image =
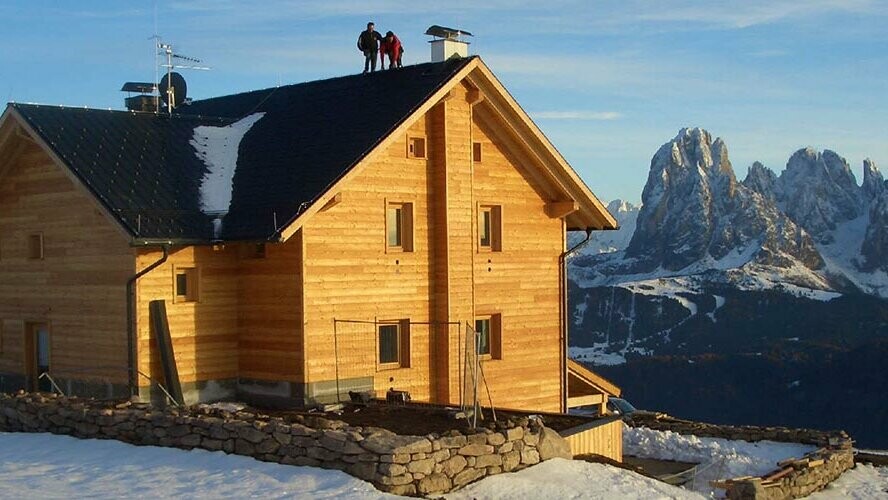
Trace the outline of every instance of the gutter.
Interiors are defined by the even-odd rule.
[[[139,392],[137,378],[138,369],[137,364],[137,354],[136,350],[137,344],[136,334],[135,287],[137,280],[148,273],[166,262],[169,256],[169,244],[159,245],[163,253],[160,259],[132,276],[128,279],[126,284],[127,308],[127,335],[128,357],[128,383],[131,397],[139,397]]]
[[[566,263],[566,258],[571,254],[589,242],[594,229],[586,228],[586,238],[576,245],[560,254],[559,259],[559,271],[561,283],[561,292],[562,296],[559,306],[559,312],[561,324],[560,341],[561,342],[562,354],[560,361],[561,365],[561,384],[562,402],[561,400],[562,413],[567,413],[568,409],[568,297]]]

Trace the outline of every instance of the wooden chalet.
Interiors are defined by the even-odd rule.
[[[615,229],[613,218],[478,56],[325,80],[197,101],[168,115],[10,103],[0,119],[0,390],[48,388],[53,382],[67,395],[150,398],[166,376],[149,303],[164,300],[176,370],[186,402],[241,398],[277,398],[303,404],[334,401],[351,390],[407,390],[415,400],[441,404],[458,404],[465,382],[467,333],[478,331],[480,363],[493,403],[499,407],[563,413],[569,401],[604,404],[589,373],[568,370],[563,266],[567,230]]]

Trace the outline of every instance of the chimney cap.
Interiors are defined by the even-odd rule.
[[[473,36],[472,33],[463,30],[439,26],[440,25],[431,25],[424,34],[436,37],[447,39],[457,39],[461,36]]]

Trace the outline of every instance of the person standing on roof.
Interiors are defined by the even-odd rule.
[[[382,40],[380,46],[380,55],[382,67],[383,69],[385,66],[385,57],[388,56],[389,60],[389,70],[393,67],[402,67],[401,58],[403,51],[402,45],[399,39],[392,31],[388,31]]]
[[[357,41],[357,48],[365,55],[365,61],[363,73],[372,72],[376,70],[377,52],[379,47],[379,43],[382,39],[381,35],[375,31],[375,25],[372,21],[367,24],[367,29],[360,34]]]

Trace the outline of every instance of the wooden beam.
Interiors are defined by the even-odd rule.
[[[592,395],[576,396],[568,398],[568,408],[574,408],[582,406],[601,404],[604,402],[604,394],[594,394]]]
[[[476,88],[470,88],[467,93],[467,100],[470,105],[474,106],[480,103],[484,100],[484,96],[480,89]]]
[[[320,210],[322,212],[326,211],[332,208],[342,202],[343,196],[342,191],[334,195]]]
[[[578,203],[573,200],[569,200],[565,201],[558,201],[550,202],[545,205],[545,211],[548,216],[553,219],[558,219],[566,217],[566,216],[575,212],[579,209]]]

